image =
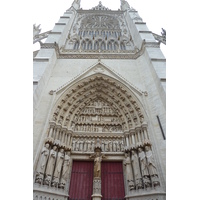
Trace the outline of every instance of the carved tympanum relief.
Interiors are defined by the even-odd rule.
[[[113,110],[113,109],[107,102],[97,99],[99,100],[93,101],[86,106],[80,113],[80,115],[76,118],[75,123],[75,132],[94,132],[98,133],[103,132],[122,132],[122,127],[121,120],[119,116],[117,111]]]

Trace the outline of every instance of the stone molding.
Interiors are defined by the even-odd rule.
[[[81,51],[81,52],[78,50],[74,52],[73,50],[69,50],[65,52],[62,52],[59,48],[58,44],[56,43],[45,43],[41,45],[41,48],[44,49],[49,49],[54,48],[56,51],[58,60],[59,59],[101,59],[136,59],[143,55],[144,51],[146,47],[159,48],[160,48],[160,44],[156,42],[147,42],[144,40],[142,44],[141,49],[137,51],[132,51],[132,53],[131,53],[128,51],[117,52],[113,51],[109,53],[108,52],[100,51],[93,51],[93,53],[90,52],[92,51]],[[54,33],[53,31],[52,34]]]

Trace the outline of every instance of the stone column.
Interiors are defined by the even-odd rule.
[[[52,137],[53,132],[53,128],[54,127],[50,126],[50,130],[48,136],[48,137]]]
[[[131,133],[133,145],[135,145],[135,141],[134,134],[133,132]]]

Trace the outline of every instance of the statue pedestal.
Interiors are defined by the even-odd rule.
[[[103,195],[98,194],[94,194],[90,197],[92,197],[92,200],[101,200],[102,196]]]
[[[93,191],[92,200],[101,200],[102,197],[101,192],[101,178],[97,177],[99,178],[95,177],[93,181]]]

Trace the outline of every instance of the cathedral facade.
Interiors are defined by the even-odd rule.
[[[63,14],[50,32],[45,42],[41,44],[41,48],[33,60],[34,80],[33,96],[34,100],[33,131],[33,200],[40,200],[120,200],[124,199],[135,200],[166,200],[166,194],[166,142],[165,138],[166,128],[166,91],[165,87],[166,81],[165,67],[166,60],[160,49],[160,43],[156,41],[153,35],[135,9],[130,7],[128,1],[122,0],[120,10],[111,10],[103,6],[102,2],[89,10],[83,10],[80,6],[80,0],[74,0],[70,8]]]

